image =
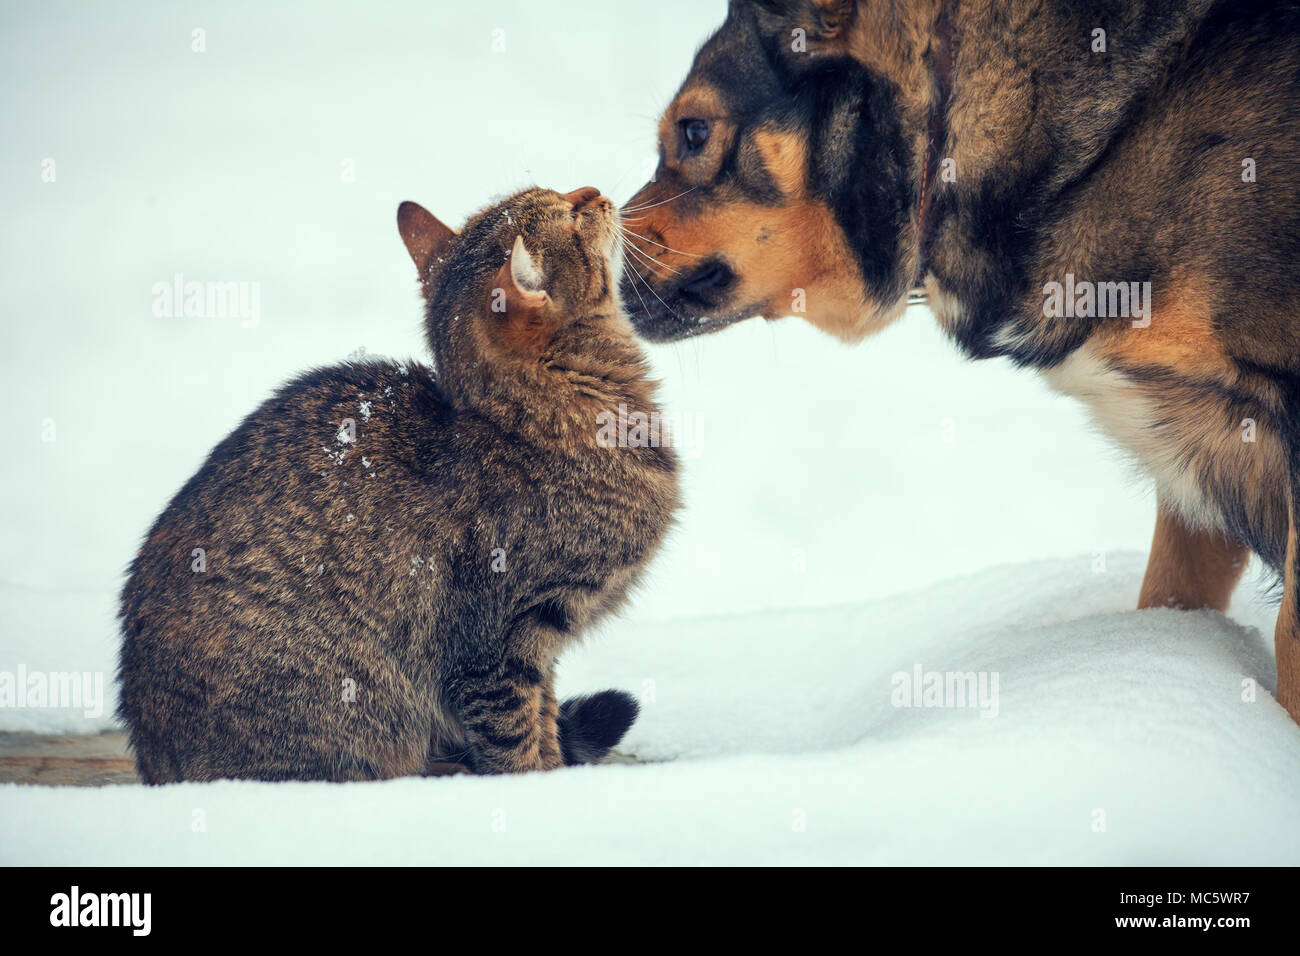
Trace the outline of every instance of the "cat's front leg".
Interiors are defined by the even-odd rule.
[[[552,663],[508,656],[499,666],[490,670],[463,674],[455,683],[459,714],[471,752],[472,765],[477,773],[510,773],[555,769],[563,765],[558,738],[557,712],[553,683]]]
[[[541,755],[547,770],[564,764],[562,747],[559,738],[559,707],[554,688],[554,671],[553,664],[543,685]]]

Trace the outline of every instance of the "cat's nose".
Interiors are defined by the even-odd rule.
[[[601,198],[601,194],[599,190],[593,187],[582,187],[569,193],[564,196],[565,200],[571,203],[576,211]]]

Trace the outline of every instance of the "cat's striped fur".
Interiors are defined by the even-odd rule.
[[[598,441],[600,414],[626,407],[654,414],[653,384],[617,298],[618,229],[613,206],[593,189],[565,195],[531,188],[479,214],[457,235],[415,204],[403,204],[398,227],[419,271],[427,302],[426,329],[436,365],[369,362],[318,369],[288,384],[223,440],[156,521],[133,564],[122,598],[121,707],[141,774],[150,783],[221,778],[363,780],[418,774],[451,761],[485,773],[547,769],[601,758],[636,718],[636,701],[615,691],[556,705],[555,657],[594,621],[618,607],[666,533],[677,505],[676,457],[667,447],[606,447]]]

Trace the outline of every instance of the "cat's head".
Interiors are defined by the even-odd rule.
[[[426,328],[442,381],[461,374],[477,363],[529,358],[543,353],[568,325],[596,314],[617,315],[622,243],[617,209],[595,188],[585,187],[566,194],[543,188],[528,188],[474,215],[457,233],[419,205],[405,201],[398,209],[399,232],[419,272],[427,305]]]

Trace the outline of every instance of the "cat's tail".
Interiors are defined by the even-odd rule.
[[[639,714],[639,705],[631,694],[618,690],[606,690],[594,694],[570,698],[560,705],[558,719],[558,732],[564,763],[568,765],[599,762],[622,739]]]

